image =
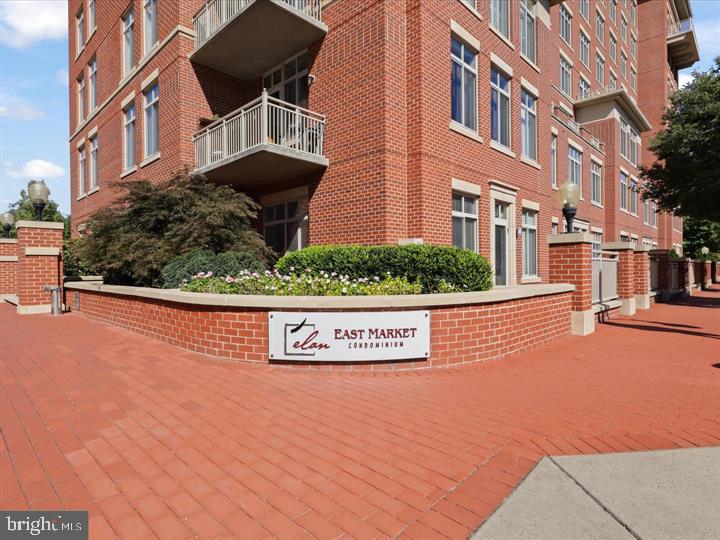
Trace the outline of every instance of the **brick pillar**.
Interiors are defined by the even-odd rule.
[[[686,297],[692,295],[692,280],[691,273],[693,270],[693,264],[692,259],[683,258],[678,260],[679,278],[679,287],[682,291],[682,295]]]
[[[702,287],[704,289],[710,287],[712,284],[712,270],[711,261],[704,261],[703,264]]]
[[[20,221],[16,223],[17,237],[18,273],[18,284],[17,289],[18,303],[17,310],[19,314],[49,313],[51,306],[51,293],[42,290],[45,285],[61,285],[63,273],[62,260],[61,256],[63,241],[63,224],[54,222]]]
[[[622,303],[620,310],[621,315],[632,315],[636,312],[635,289],[634,250],[634,245],[629,242],[611,242],[602,244],[602,249],[604,250],[617,252],[618,256],[617,283],[617,290],[618,296]]]
[[[575,286],[572,298],[571,331],[572,335],[587,335],[594,332],[594,314],[592,308],[592,236],[585,233],[552,234],[548,237],[549,249],[549,274],[551,283],[569,283]]]
[[[17,269],[18,263],[17,240],[13,239],[0,238],[0,295],[15,295],[17,292]]]
[[[663,292],[669,290],[669,250],[661,249],[654,249],[649,252],[651,258],[657,261],[658,288]]]
[[[720,283],[720,262],[716,261],[712,261],[711,266],[712,270],[711,272],[712,278],[712,282],[715,283]]]
[[[634,296],[637,309],[650,309],[650,291],[649,268],[649,251],[645,248],[635,248],[633,258],[634,280]]]

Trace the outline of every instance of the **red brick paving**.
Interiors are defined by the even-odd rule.
[[[277,537],[289,538],[466,537],[509,493],[543,455],[589,453],[720,445],[720,370],[712,366],[720,361],[720,289],[716,288],[685,305],[658,305],[631,318],[616,319],[586,338],[565,337],[542,349],[471,368],[396,373],[330,373],[224,363],[74,315],[18,317],[8,305],[0,306],[0,428],[0,508],[64,508],[90,510],[92,538]]]

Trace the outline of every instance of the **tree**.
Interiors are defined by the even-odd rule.
[[[64,222],[63,238],[66,239],[70,238],[71,226],[70,216],[63,215],[58,209],[58,203],[49,198],[41,216],[41,221],[56,222]],[[15,213],[15,221],[35,221],[35,210],[33,205],[28,196],[27,191],[23,189],[20,193],[20,199],[10,205],[10,209]],[[15,227],[13,227],[10,234],[12,238],[16,237]]]
[[[670,104],[663,118],[665,127],[654,136],[649,147],[658,160],[648,168],[641,166],[641,173],[644,179],[643,198],[657,201],[659,209],[679,215],[720,222],[720,56],[715,61],[715,66],[704,73],[694,73],[692,81],[672,95]]]
[[[693,257],[700,258],[701,254],[699,250],[703,247],[707,247],[711,253],[720,253],[720,223],[691,217],[684,218],[684,230],[683,234],[684,246],[684,252]]]
[[[157,183],[141,180],[115,183],[116,187],[126,192],[113,206],[98,211],[88,223],[88,234],[79,239],[72,248],[82,267],[100,271],[108,283],[147,286],[161,286],[161,269],[175,257],[198,249],[218,252],[251,250],[264,262],[270,261],[273,255],[258,232],[252,227],[252,220],[256,217],[259,207],[252,199],[228,186],[211,183],[203,176],[184,171],[165,182]]]

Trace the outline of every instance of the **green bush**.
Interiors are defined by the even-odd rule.
[[[352,279],[367,277],[382,277],[387,275],[406,278],[411,283],[417,282],[421,284],[423,293],[429,293],[459,291],[480,291],[492,289],[492,271],[489,263],[485,258],[471,251],[448,246],[418,245],[403,246],[314,246],[288,253],[277,262],[276,269],[283,274],[299,273],[309,270],[314,273],[323,272],[347,275]]]
[[[70,278],[76,278],[81,276],[96,275],[97,273],[96,269],[85,263],[84,259],[78,255],[78,244],[77,240],[66,240],[63,247],[63,263],[64,275]]]
[[[162,269],[163,288],[179,288],[184,281],[189,281],[200,272],[206,273],[211,272],[217,276],[237,276],[244,270],[255,272],[265,271],[265,267],[252,250],[248,250],[237,252],[228,252],[217,254],[207,250],[196,250],[175,258]]]

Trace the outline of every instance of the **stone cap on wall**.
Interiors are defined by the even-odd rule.
[[[60,222],[29,221],[22,220],[15,223],[16,229],[21,228],[38,228],[51,229],[64,230],[64,223]]]
[[[606,242],[601,244],[601,250],[637,250],[634,244],[630,242]]]
[[[564,283],[554,284],[538,284],[496,288],[490,291],[459,293],[409,295],[377,296],[279,296],[216,294],[186,292],[175,289],[160,289],[141,287],[107,285],[95,282],[67,282],[64,287],[69,290],[78,290],[119,295],[140,297],[170,302],[199,305],[273,309],[352,309],[415,308],[471,305],[503,302],[520,299],[564,293],[574,291],[574,285]]]
[[[552,234],[548,236],[548,245],[568,244],[585,243],[592,244],[593,238],[591,234],[577,232],[575,233],[568,233]]]
[[[17,239],[4,238],[0,238],[0,244],[17,244]]]

